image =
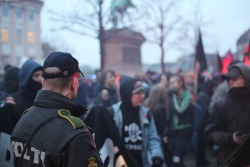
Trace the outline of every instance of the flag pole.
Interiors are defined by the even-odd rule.
[[[194,72],[195,79],[194,82],[194,93],[195,97],[196,97],[198,90],[198,74],[200,66],[199,61],[198,63],[195,59]]]
[[[195,55],[194,58],[195,56],[194,61],[194,97],[196,97],[198,89],[198,72],[197,67],[198,69],[199,64],[197,60],[197,45],[198,41],[196,41],[196,43],[194,47],[195,51]],[[200,31],[198,26],[196,33],[196,39],[200,38],[199,37],[199,31]],[[198,34],[197,32],[198,30]]]

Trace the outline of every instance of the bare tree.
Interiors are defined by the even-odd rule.
[[[160,47],[161,53],[161,65],[162,73],[166,73],[164,60],[166,55],[166,47],[170,48],[171,47],[176,47],[176,42],[175,44],[176,39],[174,40],[171,39],[171,35],[175,32],[180,30],[181,25],[185,24],[184,23],[183,19],[177,11],[178,4],[180,3],[180,0],[156,0],[152,2],[151,0],[147,0],[142,2],[142,7],[141,7],[143,11],[141,11],[145,16],[142,24],[142,30],[148,41],[154,43]]]
[[[152,1],[150,0],[146,0],[140,3],[140,9],[141,9],[140,13],[143,13],[144,17],[142,20],[141,26],[139,27],[147,39],[147,41],[155,44],[159,46],[161,53],[160,58],[162,73],[166,72],[164,60],[168,53],[173,50],[187,53],[187,49],[188,50],[193,53],[193,47],[196,40],[196,32],[198,25],[205,27],[207,24],[204,20],[200,13],[200,6],[199,0],[194,0],[189,6],[192,8],[190,13],[180,10],[180,7],[183,5],[184,1],[180,0],[156,0]],[[167,56],[173,56],[172,54]]]
[[[109,14],[104,12],[104,0],[82,0],[76,2],[74,10],[68,11],[63,14],[58,12],[53,11],[55,10],[49,10],[52,15],[52,21],[54,21],[61,24],[58,29],[53,29],[53,31],[64,30],[65,30],[85,36],[87,36],[100,39],[99,40],[100,51],[101,59],[101,69],[104,69],[105,65],[105,50],[104,46],[105,34],[105,29],[104,25],[108,26],[108,20]]]
[[[54,31],[61,30],[65,30],[85,36],[96,38],[99,40],[100,53],[101,59],[101,69],[105,69],[105,58],[106,56],[104,44],[106,38],[105,34],[105,30],[112,28],[112,24],[111,23],[112,19],[112,15],[110,7],[111,0],[78,0],[76,4],[74,9],[69,12],[64,12],[64,14],[50,10],[50,12],[52,15],[52,20],[61,24],[60,28],[54,29]],[[119,8],[120,15],[121,13],[122,18],[116,18],[120,20],[119,25],[125,27],[125,24],[120,19],[126,19],[125,15],[129,15],[127,11],[123,16],[122,10],[121,12]],[[127,10],[130,6],[126,6],[123,10]],[[124,4],[127,5],[132,5],[130,4]],[[115,27],[118,28],[120,27]]]

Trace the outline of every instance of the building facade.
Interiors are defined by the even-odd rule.
[[[40,23],[40,15],[41,9],[43,5],[43,2],[39,0],[23,0],[21,1],[8,1],[0,2],[0,27],[1,31],[0,36],[0,73],[3,73],[3,67],[8,64],[15,66],[21,66],[25,59],[31,58],[39,62],[42,58],[41,32]]]
[[[242,60],[244,59],[244,51],[247,45],[250,41],[250,29],[249,29],[243,33],[239,38],[237,41],[236,46],[237,44],[237,53],[235,54],[237,59]]]

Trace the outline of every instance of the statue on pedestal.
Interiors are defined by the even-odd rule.
[[[113,28],[117,28],[118,26],[118,20],[121,20],[122,21],[124,16],[127,12],[128,8],[136,8],[136,7],[132,2],[131,0],[112,0],[111,5],[111,20],[113,24]]]

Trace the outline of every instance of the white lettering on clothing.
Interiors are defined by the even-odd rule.
[[[40,151],[37,149],[33,147],[31,147],[31,151],[34,152],[34,159],[33,163],[38,164],[39,164],[39,159]]]
[[[23,144],[20,142],[15,142],[14,145],[14,152],[16,157],[21,157],[22,152],[23,148]]]
[[[33,161],[34,164],[38,164],[43,163],[41,164],[45,167],[44,161],[45,157],[45,152],[42,151],[34,147],[28,147],[28,148],[25,153],[23,157],[23,159],[24,159],[28,161],[30,161],[31,159],[31,157],[33,157],[32,161]],[[22,142],[18,142],[12,141],[12,143],[11,143],[14,154],[15,157],[20,158],[22,154],[24,147]]]
[[[142,145],[134,145],[126,144],[126,148],[130,150],[142,150]]]
[[[29,160],[30,160],[30,156],[27,155],[27,148],[26,151],[24,155],[24,159]]]

